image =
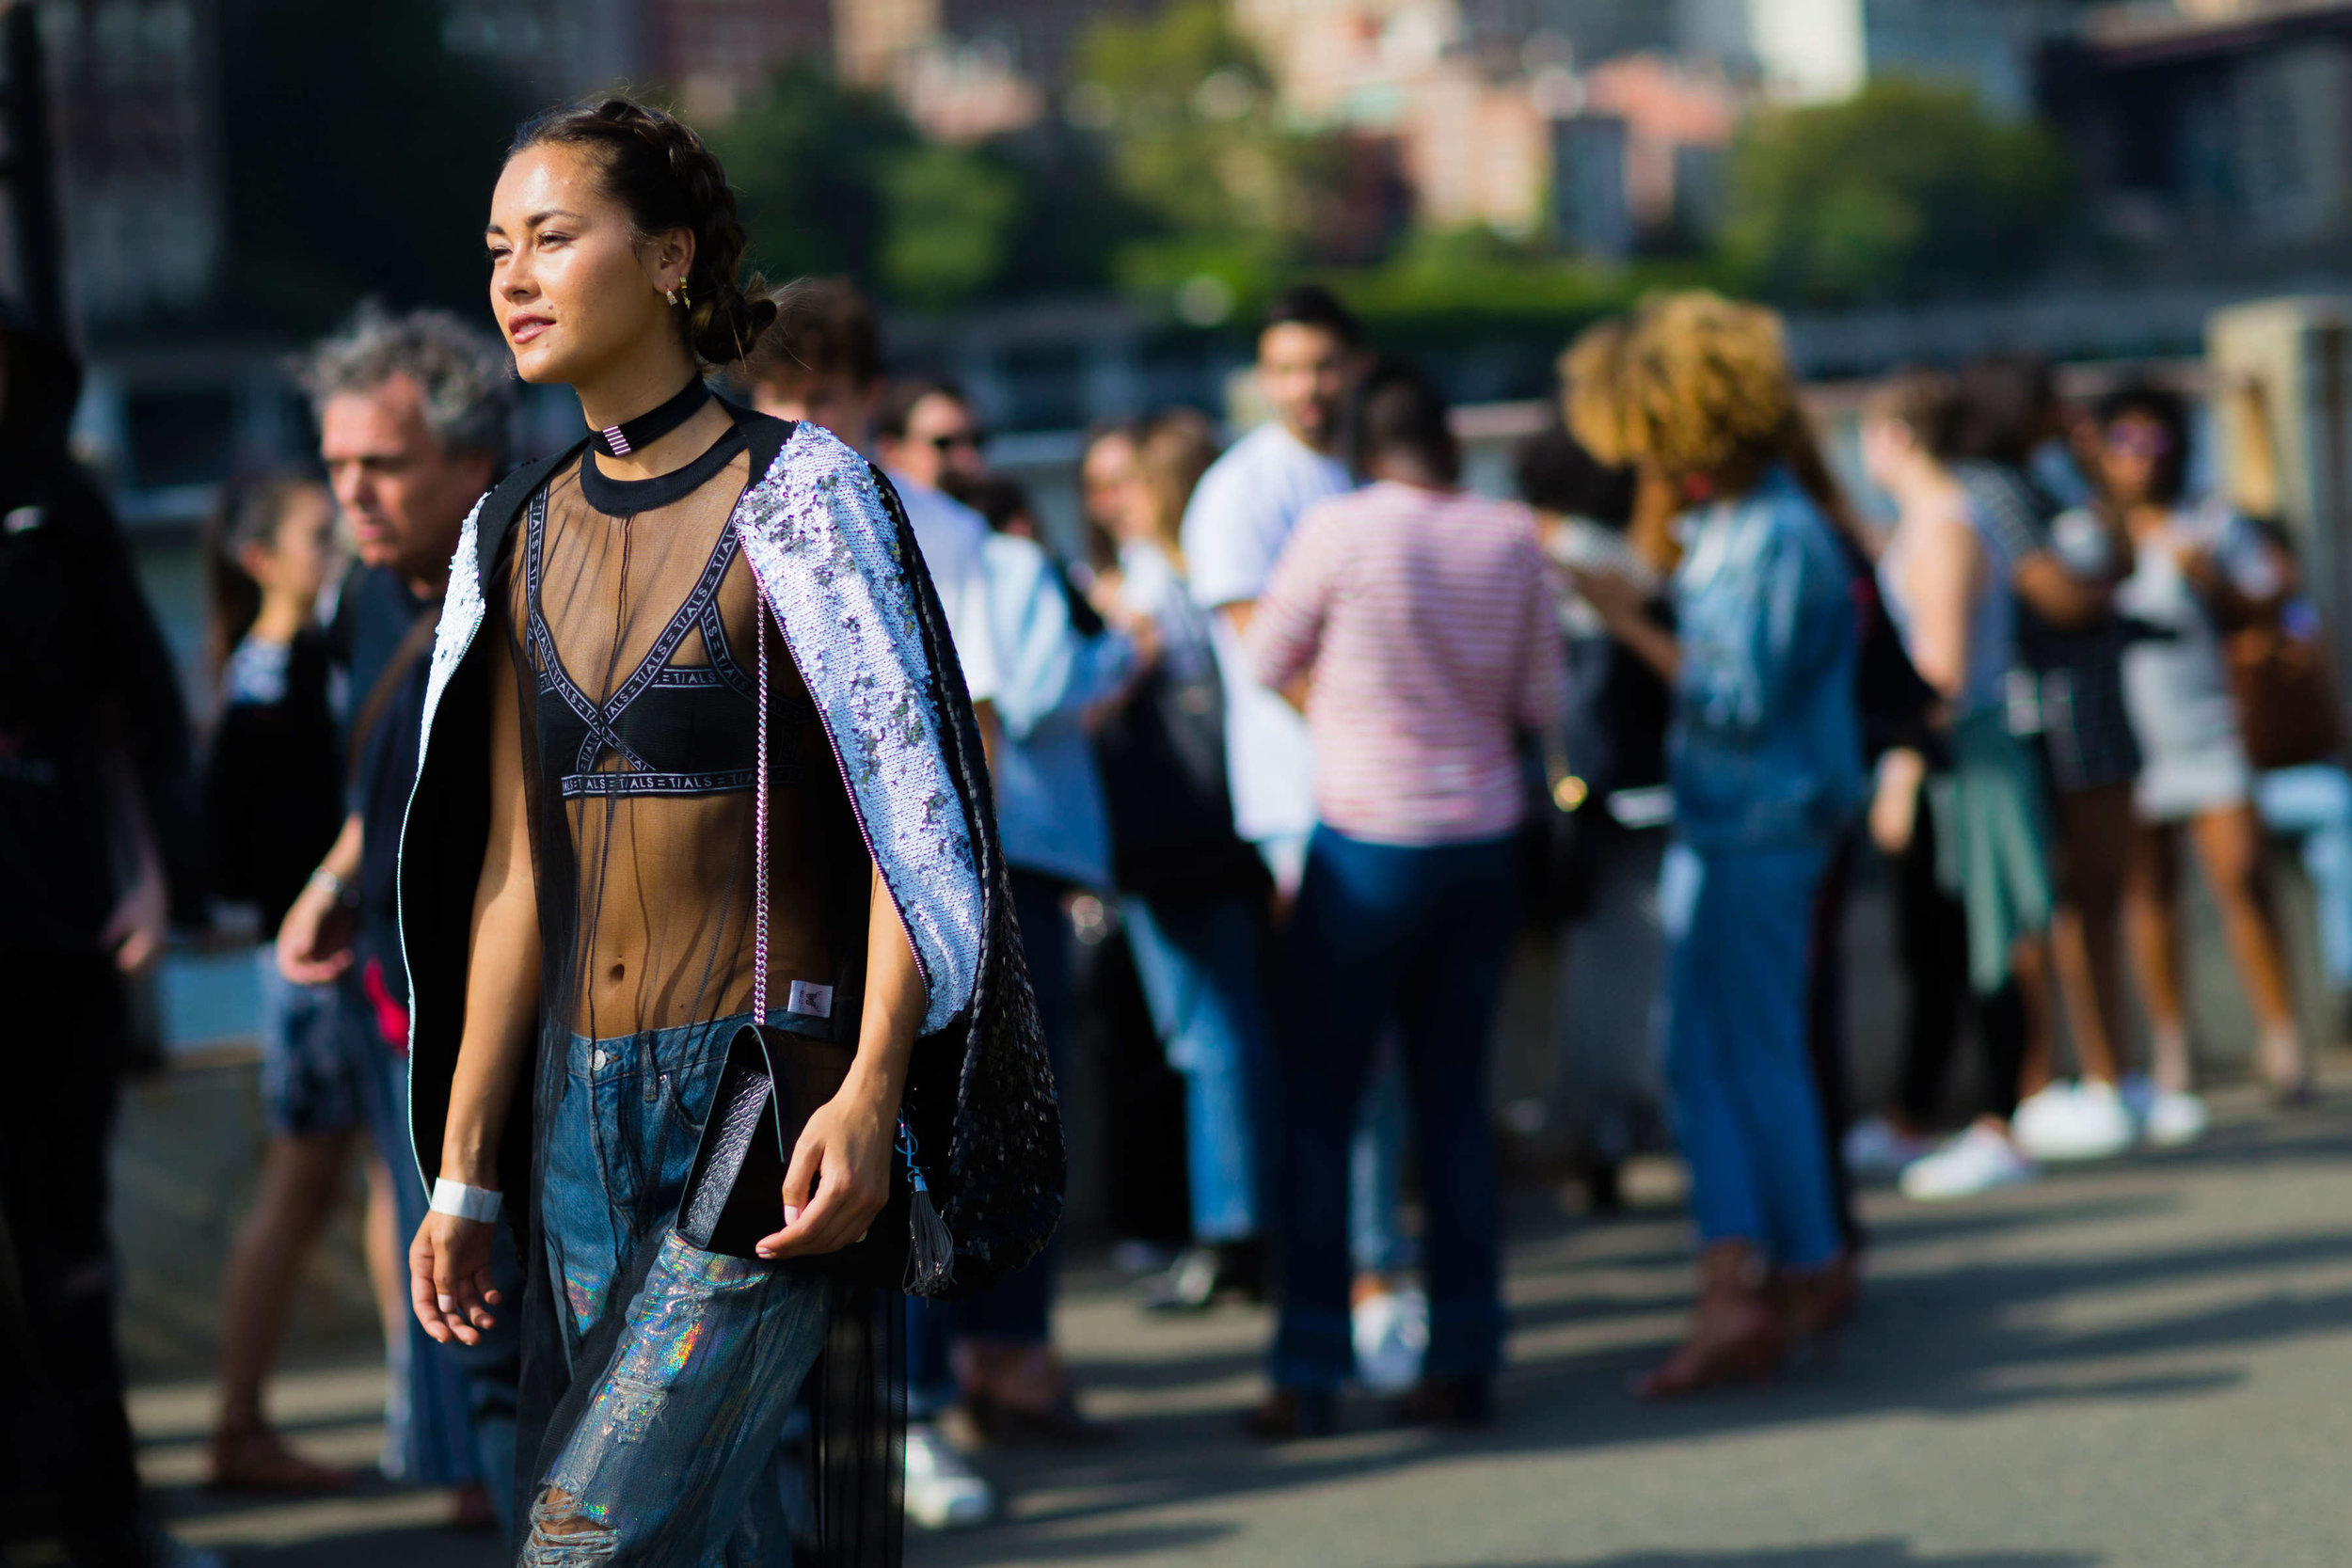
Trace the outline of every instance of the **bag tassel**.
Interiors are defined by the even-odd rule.
[[[954,1258],[953,1239],[931,1196],[923,1170],[916,1158],[916,1144],[911,1130],[902,1117],[900,1121],[898,1148],[908,1164],[912,1187],[909,1210],[910,1240],[907,1273],[903,1287],[909,1293],[925,1296],[936,1294],[951,1282]]]

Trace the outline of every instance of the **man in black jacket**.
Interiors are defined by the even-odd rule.
[[[126,982],[159,955],[174,906],[197,895],[181,851],[194,842],[188,722],[165,641],[137,587],[123,537],[103,499],[68,454],[65,435],[79,389],[80,369],[57,343],[0,315],[0,994],[8,1005],[9,1092],[0,1096],[0,1533],[26,1525],[57,1538],[77,1565],[138,1568],[202,1561],[164,1537],[142,1503],[114,1332],[115,1272],[107,1230],[107,1149],[127,1040]]]

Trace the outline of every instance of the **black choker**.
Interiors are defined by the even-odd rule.
[[[625,457],[665,436],[693,416],[711,396],[705,383],[697,378],[670,399],[647,412],[619,424],[595,431],[591,443],[613,457]]]

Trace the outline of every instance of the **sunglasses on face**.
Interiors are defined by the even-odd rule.
[[[2171,450],[2172,441],[2169,433],[2159,428],[2142,425],[2119,425],[2109,429],[2103,437],[2106,450],[2117,455],[2152,459],[2162,457]]]
[[[961,448],[967,448],[977,452],[983,448],[989,437],[985,431],[975,430],[964,432],[934,436],[927,438],[929,444],[943,456]]]

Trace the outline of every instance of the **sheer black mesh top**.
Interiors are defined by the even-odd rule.
[[[758,622],[754,583],[727,520],[750,476],[743,437],[732,431],[693,465],[648,482],[613,481],[596,468],[593,452],[559,469],[530,501],[500,598],[516,676],[544,953],[543,1016],[569,1032],[601,1039],[723,1018],[748,1009],[752,995],[756,636],[768,636],[771,1008],[803,1032],[850,1038],[859,987],[865,912],[869,866],[841,780],[804,684],[780,637]]]

